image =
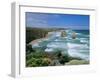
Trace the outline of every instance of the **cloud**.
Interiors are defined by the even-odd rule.
[[[35,14],[31,13],[27,13],[26,16],[26,22],[27,26],[32,27],[38,27],[43,26],[47,26],[47,20],[48,16],[43,14],[33,13]]]
[[[38,13],[33,13],[27,12],[26,15],[26,26],[29,27],[50,27],[49,22],[49,20],[53,20],[52,19],[60,17],[60,16],[56,14],[51,16],[49,14],[45,14],[44,12],[44,14]]]
[[[26,12],[26,26],[29,27],[43,27],[47,28],[45,27],[50,28],[63,28],[78,29],[89,29],[89,20],[88,16],[78,15],[68,15],[70,14],[66,15],[64,14],[60,14],[52,13],[54,14],[46,13],[40,13]]]

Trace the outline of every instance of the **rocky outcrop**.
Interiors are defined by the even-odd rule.
[[[66,65],[76,65],[85,64],[89,64],[89,61],[83,60],[72,60],[65,64]]]

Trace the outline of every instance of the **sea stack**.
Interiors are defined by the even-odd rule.
[[[61,37],[66,37],[67,35],[66,31],[61,31]]]
[[[76,37],[76,33],[74,31],[72,34],[72,39],[75,39]]]

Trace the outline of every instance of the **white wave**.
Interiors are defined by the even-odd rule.
[[[82,49],[87,48],[89,47],[85,44],[81,44],[71,43],[67,43],[68,49]]]
[[[52,32],[51,37],[60,37],[61,33],[62,32]]]
[[[53,41],[60,41],[62,40],[56,39]]]
[[[56,35],[58,37],[60,37],[61,33],[62,32],[56,32],[55,36]]]
[[[54,50],[51,48],[47,48],[46,47],[45,52],[52,52]]]
[[[89,60],[89,55],[83,54],[78,51],[79,50],[72,49],[68,49],[68,54],[73,57],[77,57],[87,60]]]
[[[48,44],[47,47],[56,48],[62,48],[67,49],[67,44],[65,43],[56,42],[52,42]]]
[[[75,34],[78,35],[82,35],[84,34],[78,33]]]
[[[89,53],[88,55],[89,51],[89,47],[87,45],[83,44],[69,43],[67,43],[68,49],[68,54],[73,57],[79,57],[83,59],[88,60],[89,58]],[[84,54],[85,53],[87,54]]]
[[[84,43],[88,43],[90,41],[86,38],[80,38],[80,42]]]

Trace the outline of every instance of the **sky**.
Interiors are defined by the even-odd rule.
[[[74,14],[63,14],[49,13],[40,13],[26,12],[26,27],[36,27],[39,28],[39,27],[43,28],[41,27],[46,28],[68,28],[76,30],[88,30],[89,28],[89,15],[80,15],[76,14],[78,15]]]

